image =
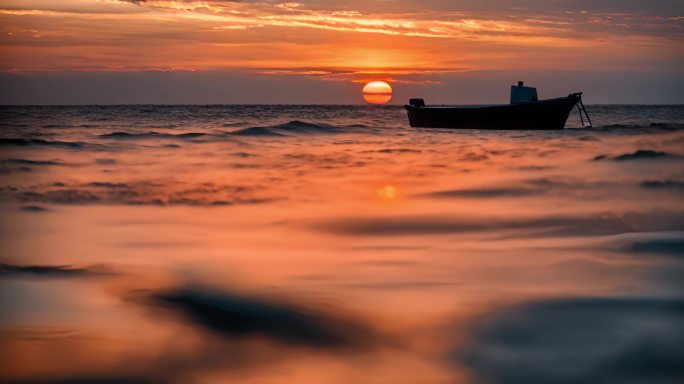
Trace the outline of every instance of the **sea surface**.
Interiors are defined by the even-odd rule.
[[[564,131],[489,131],[410,128],[400,106],[144,106],[0,107],[0,383],[674,383],[684,379],[684,106],[587,106],[595,127],[583,129],[575,112]]]

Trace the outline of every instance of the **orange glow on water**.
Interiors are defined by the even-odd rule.
[[[391,200],[395,199],[397,195],[397,191],[395,187],[391,185],[385,185],[377,191],[378,196],[382,198],[387,200]]]
[[[406,129],[401,108],[255,107],[125,107],[115,126],[130,126],[125,134],[104,119],[123,107],[87,107],[88,114],[75,114],[72,106],[48,119],[16,120],[15,124],[58,122],[66,128],[42,130],[46,141],[4,146],[0,161],[3,200],[0,206],[0,314],[0,355],[12,357],[0,367],[0,382],[29,382],[38,378],[119,377],[119,371],[154,382],[196,382],[321,383],[334,375],[340,383],[364,381],[439,384],[468,383],[473,368],[464,360],[445,364],[444,353],[483,348],[474,328],[509,310],[508,303],[566,302],[566,297],[608,297],[620,286],[650,287],[643,276],[654,267],[671,268],[669,259],[627,254],[633,243],[663,238],[680,227],[680,194],[643,187],[634,171],[641,166],[644,180],[668,180],[680,160],[595,161],[587,168],[587,161],[600,154],[631,153],[646,141],[653,150],[680,155],[684,131],[643,131],[630,137],[621,130],[569,131],[547,136]],[[292,122],[273,126],[269,119],[244,122],[256,108],[273,111],[297,109],[301,115],[348,114],[323,120],[323,125]],[[560,314],[570,317],[587,309],[575,301]],[[357,128],[385,119],[389,128],[380,130]],[[513,352],[527,350],[527,344],[501,344]],[[264,370],[273,363],[279,367],[265,380]],[[634,332],[650,333],[648,323]],[[197,114],[197,121],[178,118]],[[667,314],[656,318],[673,323]],[[499,361],[496,352],[486,361]],[[42,131],[32,125],[25,132]]]
[[[392,96],[392,90],[391,86],[387,83],[383,81],[373,81],[366,84],[363,89],[363,96],[365,101],[372,104],[385,104],[391,100]]]

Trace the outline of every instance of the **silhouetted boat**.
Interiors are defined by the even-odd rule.
[[[410,105],[405,105],[411,127],[444,128],[472,129],[507,130],[556,130],[563,129],[571,111],[577,104],[584,125],[583,113],[591,127],[591,122],[581,99],[582,93],[574,93],[564,97],[538,101],[536,88],[523,86],[523,82],[519,82],[517,86],[511,86],[511,103],[506,105],[452,106],[425,106],[423,99],[410,99]]]

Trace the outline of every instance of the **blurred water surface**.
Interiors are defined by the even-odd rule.
[[[684,300],[684,106],[588,106],[595,128],[580,128],[578,114],[571,115],[567,130],[543,132],[411,129],[401,107],[325,106],[77,106],[71,107],[0,107],[0,382],[103,382],[398,383],[534,382],[539,383],[631,382],[672,383],[684,378]]]

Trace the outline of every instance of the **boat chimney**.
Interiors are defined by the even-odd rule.
[[[521,87],[523,86],[523,81],[518,81],[518,86]]]

